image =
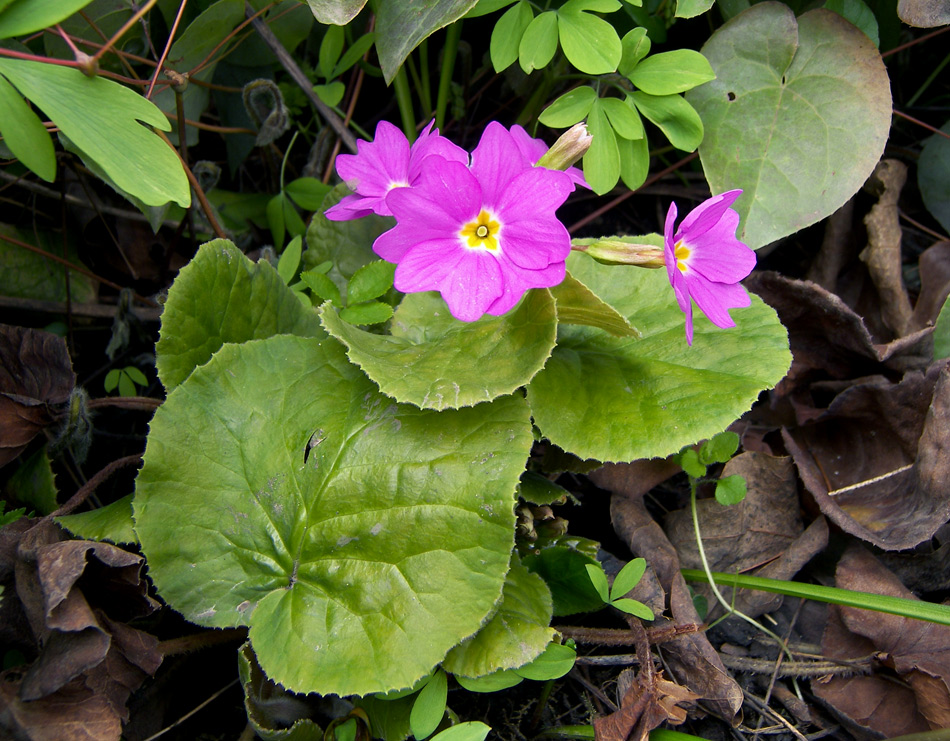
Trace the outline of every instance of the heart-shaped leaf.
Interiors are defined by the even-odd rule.
[[[861,187],[881,157],[890,126],[892,106],[887,72],[876,48],[867,36],[837,14],[819,8],[796,18],[787,5],[763,1],[740,14],[718,29],[702,49],[718,78],[686,94],[702,117],[706,134],[699,151],[706,175],[714,194],[739,187],[745,191],[734,206],[742,217],[740,239],[754,249],[797,231],[833,213]]]
[[[134,499],[135,524],[155,584],[164,599],[193,622],[214,627],[248,625],[253,648],[266,674],[291,691],[346,695],[403,689],[430,672],[452,646],[478,630],[501,596],[514,538],[513,495],[533,440],[527,406],[514,395],[470,409],[436,412],[393,403],[352,363],[336,340],[278,336],[224,347],[171,393],[153,419]]]

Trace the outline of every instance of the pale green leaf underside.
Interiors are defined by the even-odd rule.
[[[474,678],[490,674],[496,671],[521,667],[537,658],[554,637],[555,630],[549,626],[552,615],[552,603],[551,592],[541,577],[528,571],[513,553],[511,569],[507,576],[498,610],[488,623],[477,633],[450,651],[443,662],[443,668],[453,674]]]
[[[393,320],[392,336],[372,334],[344,322],[329,304],[321,309],[322,322],[327,331],[346,345],[348,357],[379,385],[381,391],[397,400],[428,409],[452,409],[473,405],[511,393],[528,382],[543,366],[555,344],[557,323],[554,301],[546,290],[531,290],[514,310],[500,317],[485,317],[469,324],[453,319],[441,297],[434,293],[408,294],[397,309]]]
[[[688,347],[684,334],[684,316],[678,307],[664,271],[649,271],[633,267],[601,265],[583,255],[570,255],[568,270],[633,323],[643,333],[640,340],[617,338],[587,327],[561,326],[557,346],[545,367],[528,385],[528,399],[535,421],[544,436],[578,457],[612,462],[671,455],[683,446],[718,433],[751,407],[761,390],[775,386],[790,366],[787,336],[774,311],[753,295],[751,308],[731,310],[738,327],[719,330],[694,309],[694,342]]]
[[[168,120],[155,105],[128,88],[99,76],[91,78],[72,68],[18,59],[0,58],[0,73],[42,110],[76,146],[97,162],[121,189],[135,196],[148,205],[159,206],[172,200],[185,208],[191,204],[190,187],[179,158],[171,147],[140,122],[165,130],[171,129]]]
[[[343,26],[350,22],[362,9],[365,4],[366,0],[306,0],[316,20],[323,24]]]
[[[501,595],[514,533],[513,494],[533,440],[525,401],[512,395],[478,407],[437,413],[391,402],[347,358],[337,340],[281,336],[225,347],[170,394],[153,419],[134,503],[136,526],[155,584],[165,600],[190,620],[211,627],[250,625],[250,639],[264,672],[293,692],[361,694],[407,687],[430,671],[452,646],[479,629]]]
[[[160,379],[169,391],[182,382],[196,367],[205,363],[224,343],[239,343],[281,334],[315,337],[325,336],[315,311],[303,306],[281,279],[274,268],[266,262],[253,263],[228,240],[214,240],[202,245],[193,260],[183,268],[170,289],[163,313],[160,338],[156,348],[156,365]]]
[[[51,182],[56,178],[56,160],[52,141],[42,122],[19,94],[4,78],[0,75],[0,134],[12,153],[26,166],[46,181]]]
[[[555,299],[558,321],[563,324],[575,324],[596,327],[617,336],[628,337],[640,337],[639,333],[622,314],[601,299],[573,275],[567,273],[563,282],[549,290]]]
[[[797,231],[833,213],[861,187],[880,158],[890,127],[892,106],[887,72],[875,46],[862,32],[835,13],[818,8],[797,18],[785,4],[763,1],[737,16],[716,31],[702,49],[718,78],[686,94],[703,119],[706,135],[699,150],[704,170],[714,194],[739,187],[745,191],[735,205],[743,220],[739,238],[754,249]]]

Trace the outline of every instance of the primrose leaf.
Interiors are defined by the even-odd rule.
[[[703,140],[704,132],[703,123],[695,109],[679,94],[657,96],[635,90],[630,96],[640,113],[657,126],[666,136],[674,147],[689,152],[694,151]]]
[[[600,99],[596,99],[591,107],[587,123],[589,132],[592,138],[590,147],[583,158],[584,177],[594,192],[600,195],[606,193],[616,185],[620,175],[620,159],[616,136],[608,121]]]
[[[620,571],[615,578],[611,590],[611,599],[613,600],[626,594],[635,587],[642,577],[646,569],[646,561],[642,558],[635,558],[626,564]]]
[[[542,654],[532,662],[522,667],[512,670],[517,674],[525,678],[537,681],[545,681],[558,678],[568,673],[573,667],[576,657],[576,651],[569,646],[555,643],[550,643]]]
[[[130,494],[114,502],[90,511],[55,517],[57,523],[78,538],[101,541],[106,540],[116,544],[128,543],[137,544],[138,540],[133,528],[132,507],[132,495]]]
[[[557,50],[558,41],[557,20],[557,15],[555,11],[546,11],[534,18],[526,28],[519,44],[519,62],[524,72],[529,75],[533,70],[542,68],[550,62]]]
[[[557,10],[559,36],[562,49],[568,60],[580,71],[590,75],[605,74],[616,71],[622,56],[622,44],[617,32],[610,23],[585,11],[589,9],[614,11],[620,8],[620,3],[609,0],[569,0]]]
[[[599,328],[616,336],[639,337],[639,332],[631,326],[628,320],[611,306],[602,300],[581,282],[567,272],[565,279],[559,285],[549,289],[556,302],[558,323],[586,325]],[[576,244],[597,241],[593,239],[578,239],[572,241]]]
[[[791,360],[786,332],[772,309],[753,295],[751,307],[731,311],[736,327],[724,330],[715,327],[698,311],[694,313],[695,336],[691,347],[685,343],[683,318],[664,270],[650,271],[630,266],[604,266],[585,256],[573,253],[568,259],[568,270],[639,329],[643,339],[617,338],[592,328],[569,325],[560,326],[558,343],[543,370],[533,378],[527,389],[529,405],[542,434],[561,448],[582,458],[617,462],[668,455],[723,430],[750,407],[763,389],[771,388],[785,375]],[[588,434],[595,426],[599,431],[596,436]]]
[[[540,115],[538,119],[540,123],[553,128],[559,128],[571,126],[580,121],[587,116],[597,98],[597,92],[590,86],[580,86],[562,95],[549,105]]]
[[[601,565],[599,563],[595,564],[588,564],[584,566],[589,576],[590,580],[604,604],[609,602],[609,585],[605,574]]]
[[[449,651],[442,664],[446,670],[457,676],[478,677],[489,675],[499,670],[521,667],[537,658],[554,637],[555,631],[549,626],[552,615],[552,603],[551,592],[541,577],[528,571],[513,553],[511,569],[507,575],[501,601],[495,614],[477,633]]]
[[[249,625],[249,638],[266,675],[291,691],[361,695],[407,687],[430,672],[450,648],[479,629],[499,601],[509,564],[515,523],[513,495],[533,440],[525,401],[512,395],[475,408],[435,412],[393,403],[346,356],[337,340],[284,336],[223,347],[170,394],[153,418],[134,502],[136,529],[150,566],[150,575],[163,599],[192,622],[211,627]]]
[[[861,0],[826,0],[823,7],[840,15],[864,32],[871,40],[876,47],[880,47],[879,28],[877,19],[872,10]]]
[[[521,40],[526,30],[534,17],[532,9],[526,0],[520,0],[515,5],[507,10],[496,23],[493,29],[490,42],[490,55],[493,66],[496,72],[501,72],[515,62],[518,58]]]
[[[445,713],[448,687],[446,672],[439,668],[418,693],[413,704],[410,716],[410,726],[413,736],[420,741],[435,732]]]
[[[842,17],[825,9],[812,10],[796,18],[790,7],[773,1],[754,5],[719,28],[702,48],[718,78],[687,93],[687,98],[701,114],[707,135],[699,151],[704,170],[714,194],[739,187],[744,191],[734,207],[741,217],[739,238],[754,249],[799,230],[833,213],[861,188],[880,159],[890,129],[892,110],[889,80],[880,54],[867,36]]]
[[[101,76],[87,77],[77,69],[19,59],[0,57],[0,74],[44,112],[72,142],[103,168],[117,186],[148,205],[157,206],[173,201],[186,208],[191,202],[190,186],[178,156],[171,147],[142,123],[164,130],[170,130],[170,122],[159,109],[140,94]]]
[[[444,409],[470,406],[511,393],[528,382],[543,366],[554,346],[557,328],[555,303],[547,290],[532,290],[513,311],[499,317],[486,316],[475,322],[461,322],[452,317],[442,299],[435,293],[409,293],[397,309],[393,321],[391,336],[369,333],[347,324],[328,306],[320,309],[323,324],[327,331],[346,345],[348,357],[379,385],[380,390],[399,401],[430,409]]]
[[[680,49],[650,56],[642,60],[631,73],[629,78],[639,89],[648,94],[662,96],[684,92],[716,78],[715,74],[706,58],[698,52],[687,49]]]
[[[747,483],[745,479],[742,475],[736,474],[730,476],[722,477],[717,481],[715,491],[715,498],[721,504],[727,506],[737,504],[743,501],[747,493]]]
[[[270,264],[264,262],[252,263],[229,240],[214,240],[201,246],[196,255],[181,271],[170,289],[163,313],[159,340],[156,347],[156,367],[161,381],[169,392],[182,382],[196,367],[205,363],[224,343],[240,343],[279,334],[293,334],[309,337],[325,336],[315,312],[301,304]]]
[[[377,13],[376,34],[376,47],[385,82],[390,84],[401,66],[413,49],[432,33],[456,21],[475,5],[478,0],[379,0]]]

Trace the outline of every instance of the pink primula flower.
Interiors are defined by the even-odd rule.
[[[710,198],[689,213],[673,233],[678,208],[672,202],[666,218],[664,234],[665,261],[669,279],[681,309],[686,315],[686,338],[691,345],[693,336],[692,299],[713,324],[721,328],[732,327],[736,324],[729,314],[729,309],[750,306],[751,299],[739,282],[751,272],[756,262],[756,254],[735,236],[739,221],[739,214],[730,207],[743,191],[732,190]]]
[[[419,137],[411,146],[402,131],[389,122],[382,121],[377,125],[374,142],[357,141],[357,155],[338,155],[336,162],[337,173],[355,193],[345,197],[325,212],[327,219],[338,221],[355,219],[374,213],[385,216],[393,215],[386,204],[386,195],[394,188],[413,186],[419,180],[425,160],[430,156],[437,155],[447,160],[467,164],[469,157],[467,152],[440,135],[432,122],[421,132]]]
[[[398,224],[375,240],[373,250],[383,259],[397,264],[394,287],[403,292],[439,291],[454,317],[463,321],[474,321],[484,314],[501,315],[513,308],[529,288],[557,286],[565,278],[565,262],[571,248],[568,232],[554,214],[573,189],[570,177],[563,172],[533,167],[520,155],[516,142],[500,123],[490,122],[472,156],[471,167],[437,156],[427,158],[422,173],[413,187],[393,189],[385,199]]]
[[[534,165],[548,151],[549,147],[542,139],[532,137],[522,126],[514,124],[509,131],[519,151],[529,165]],[[578,167],[570,167],[565,171],[575,185],[590,189],[590,187],[584,178],[583,173]]]

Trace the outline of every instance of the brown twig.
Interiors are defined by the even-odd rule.
[[[151,397],[132,396],[134,397],[105,397],[89,400],[86,405],[88,410],[104,407],[110,407],[140,411],[153,411],[162,405],[163,400]]]
[[[90,496],[94,493],[98,486],[118,470],[127,466],[140,463],[144,455],[140,453],[124,457],[112,462],[99,471],[93,476],[65,503],[52,513],[49,517],[59,516],[69,514],[78,507]]]

